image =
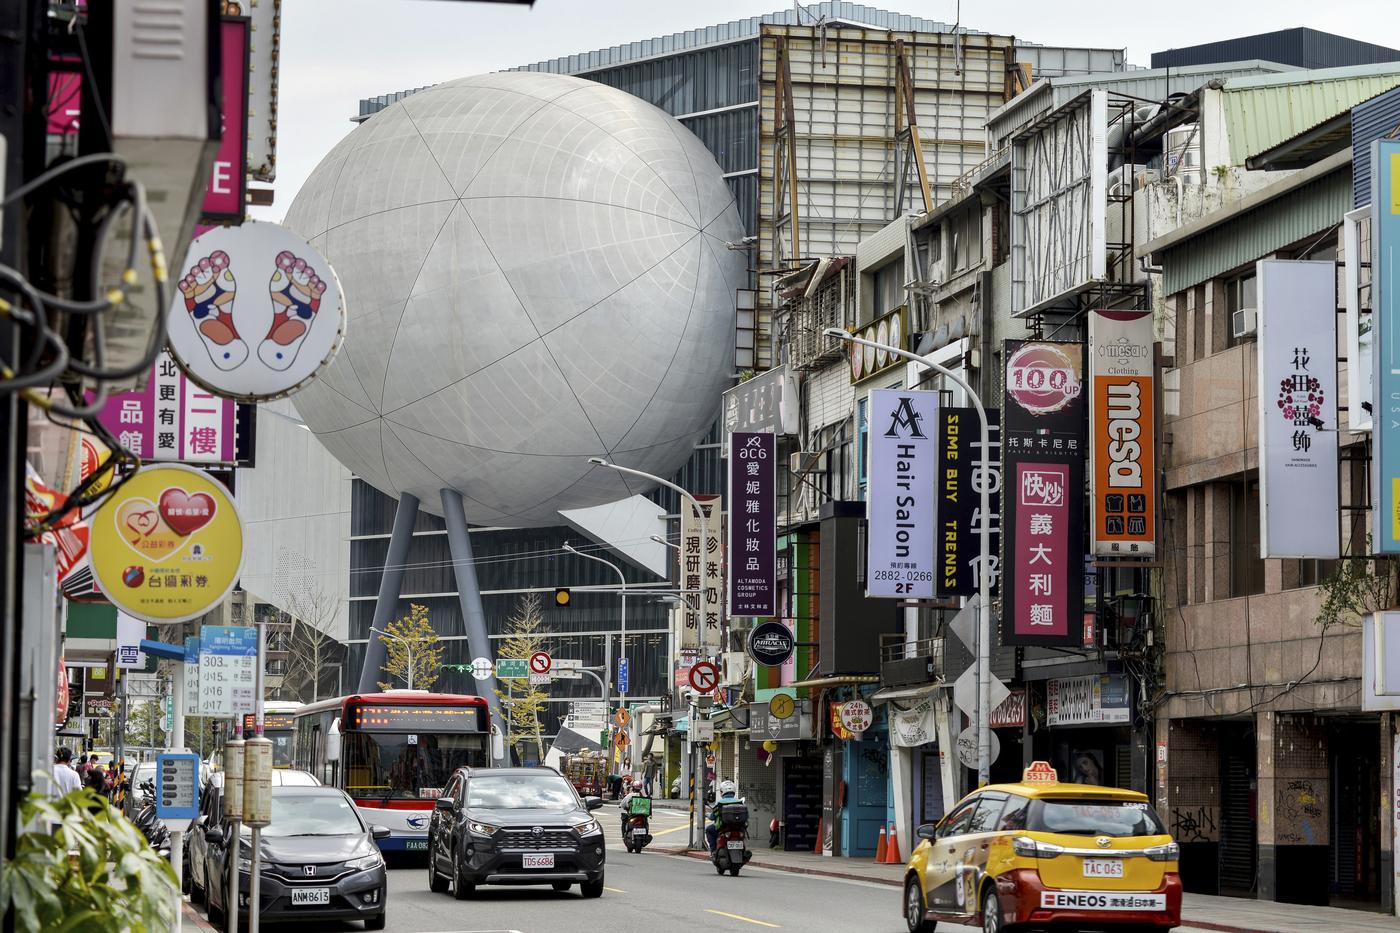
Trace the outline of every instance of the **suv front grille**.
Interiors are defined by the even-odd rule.
[[[571,849],[576,847],[577,839],[569,829],[545,828],[542,833],[536,834],[530,829],[508,829],[502,831],[499,846],[503,849]]]

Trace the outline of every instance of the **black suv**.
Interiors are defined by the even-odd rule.
[[[605,845],[601,827],[589,812],[603,805],[599,797],[580,798],[571,784],[552,768],[458,768],[435,804],[428,830],[428,869],[430,890],[441,893],[451,884],[457,899],[470,898],[479,884],[551,884],[556,891],[566,891],[577,881],[584,897],[600,897],[604,888]]]

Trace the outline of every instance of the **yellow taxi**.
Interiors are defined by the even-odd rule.
[[[999,933],[1024,926],[1060,924],[1166,930],[1179,925],[1182,889],[1178,871],[1178,848],[1144,794],[1124,789],[1059,782],[1055,771],[1047,762],[1036,762],[1024,771],[1021,783],[988,785],[968,795],[937,824],[918,827],[919,843],[908,860],[904,888],[904,912],[910,933],[931,933],[939,922],[981,926],[985,933]]]

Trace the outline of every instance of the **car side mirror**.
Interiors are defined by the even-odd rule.
[[[370,828],[371,837],[376,841],[388,838],[393,834],[389,828],[381,825],[373,825]]]
[[[916,829],[916,834],[919,839],[931,841],[937,836],[937,828],[936,824],[923,824]]]
[[[434,809],[452,812],[456,810],[456,800],[452,797],[437,797],[434,805]]]
[[[601,797],[593,796],[589,796],[584,799],[586,809],[590,811],[601,808],[603,804]]]

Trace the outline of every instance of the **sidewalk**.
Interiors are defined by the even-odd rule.
[[[1232,933],[1400,933],[1400,919],[1380,914],[1346,909],[1289,904],[1240,898],[1188,894],[1183,897],[1182,926]],[[755,847],[750,865],[776,870],[884,884],[897,887],[902,884],[905,867],[899,864],[877,864],[865,859],[829,858],[802,852],[791,852]],[[708,853],[677,848],[657,848],[664,854],[708,860]]]
[[[210,925],[204,917],[189,901],[185,898],[182,902],[183,920],[183,930],[190,930],[207,931],[207,933],[218,933],[218,928]]]

